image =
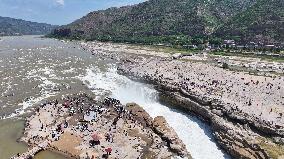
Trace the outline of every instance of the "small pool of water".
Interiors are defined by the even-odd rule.
[[[35,156],[35,158],[33,159],[68,159],[68,158],[64,156],[53,152],[47,151],[43,151],[39,153]]]
[[[22,153],[26,151],[28,149],[26,145],[23,143],[21,143],[17,142],[17,138],[18,139],[22,136],[24,129],[24,120],[8,119],[6,120],[0,120],[0,158],[3,159],[8,159],[14,155],[18,153]]]

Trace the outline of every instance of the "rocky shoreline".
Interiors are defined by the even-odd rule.
[[[190,154],[188,153],[184,144],[178,137],[176,133],[167,123],[163,117],[151,118],[148,113],[139,106],[134,104],[121,105],[118,99],[106,98],[102,101],[97,101],[92,96],[85,94],[79,94],[65,97],[59,100],[50,101],[35,108],[35,114],[27,118],[26,126],[24,136],[19,140],[28,144],[30,148],[26,153],[16,155],[13,159],[26,159],[33,158],[39,151],[48,150],[58,152],[72,158],[82,158],[86,159],[101,158],[161,158],[166,159],[174,157],[191,158]]]
[[[118,69],[119,73],[127,76],[132,79],[148,83],[154,84],[160,92],[161,100],[164,102],[170,103],[184,109],[190,113],[194,113],[203,119],[209,122],[219,145],[235,158],[284,158],[284,91],[284,80],[282,76],[273,76],[269,77],[252,75],[248,73],[231,71],[205,63],[197,62],[191,62],[180,60],[174,60],[169,57],[160,56],[156,53],[150,54],[153,56],[145,57],[142,51],[137,50],[134,54],[132,50],[123,48],[119,50],[114,43],[113,49],[111,49],[111,44],[102,44],[91,43],[83,45],[95,55],[117,59],[120,63]],[[108,50],[101,50],[105,45],[108,46]]]
[[[283,157],[284,132],[283,104],[283,84],[283,77],[272,78],[262,77],[256,77],[241,73],[226,72],[220,68],[211,68],[206,70],[207,65],[201,64],[191,64],[179,61],[166,60],[162,59],[148,59],[143,61],[125,61],[118,67],[119,73],[127,76],[135,80],[140,80],[154,84],[161,93],[161,99],[184,108],[190,112],[194,113],[206,120],[209,121],[214,132],[214,135],[220,145],[235,158],[276,158]],[[206,83],[199,82],[197,77],[186,73],[195,71],[200,72],[200,77],[203,73]],[[262,87],[269,89],[268,93],[262,94]],[[262,86],[254,86],[248,87],[254,83],[259,83],[259,80]],[[230,98],[231,92],[241,97]],[[222,82],[227,79],[233,81],[223,84]],[[230,76],[234,74],[234,78],[224,77],[226,75]],[[208,77],[212,72],[216,77]],[[235,85],[244,90],[233,88]],[[226,85],[231,85],[231,88],[226,88]],[[244,102],[242,99],[248,99]]]

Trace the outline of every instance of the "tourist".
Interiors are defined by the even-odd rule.
[[[105,150],[107,153],[107,155],[111,155],[112,149],[113,148],[108,147],[110,148],[105,149]]]

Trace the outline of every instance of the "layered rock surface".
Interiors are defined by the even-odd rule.
[[[165,141],[170,150],[174,152],[180,156],[188,158],[192,158],[191,157],[187,151],[185,144],[179,139],[177,133],[173,130],[175,129],[171,128],[163,116],[158,116],[153,119],[150,116],[143,108],[135,104],[128,104],[128,108],[127,108],[133,116],[135,120],[140,122],[143,125],[149,127]]]
[[[211,123],[215,136],[221,146],[226,149],[229,153],[238,158],[276,158],[283,157],[284,117],[283,118],[284,110],[284,79],[282,76],[268,77],[256,76],[241,72],[234,72],[202,63],[194,63],[153,57],[153,58],[134,60],[126,60],[122,62],[118,69],[120,73],[128,76],[133,79],[145,81],[156,85],[161,93],[161,99],[187,109],[191,112],[196,114]]]
[[[170,103],[174,105],[198,116],[202,119],[209,122],[219,145],[235,158],[284,158],[284,120],[283,116],[284,112],[284,77],[279,75],[265,76],[260,76],[252,75],[248,72],[237,72],[226,70],[208,63],[194,61],[173,60],[166,54],[148,51],[145,55],[145,49],[136,48],[136,51],[129,47],[108,43],[94,43],[84,43],[82,47],[88,49],[96,56],[114,59],[120,62],[118,69],[119,73],[127,76],[132,79],[149,83],[154,84],[160,92],[160,99],[164,102]]]
[[[167,129],[161,129],[158,134],[154,129],[153,125],[154,121],[145,110],[135,104],[130,104],[126,106],[121,105],[119,101],[114,99],[109,98],[103,102],[96,101],[91,97],[85,94],[81,94],[70,97],[64,98],[62,102],[53,101],[36,108],[36,113],[27,119],[25,134],[20,140],[26,142],[30,147],[30,151],[12,158],[17,159],[26,159],[33,156],[40,151],[48,149],[62,153],[67,156],[74,158],[155,158],[167,159],[176,156],[180,156],[184,158],[191,158],[185,146],[174,131],[163,121],[163,126],[166,125]],[[167,134],[172,139],[164,138],[162,134]],[[107,155],[107,149],[111,149],[112,153]]]

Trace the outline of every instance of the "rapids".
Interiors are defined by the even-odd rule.
[[[4,37],[0,44],[0,125],[8,125],[7,120],[13,119],[11,125],[24,114],[30,111],[32,107],[45,101],[55,98],[60,98],[65,95],[83,92],[106,96],[107,95],[118,99],[123,103],[135,102],[144,108],[152,117],[159,116],[164,116],[168,122],[175,130],[186,145],[188,150],[194,159],[216,159],[229,158],[216,144],[209,126],[198,119],[179,110],[159,103],[158,93],[151,85],[135,82],[117,73],[115,61],[110,60],[108,61],[92,56],[90,52],[85,51],[78,45],[74,42],[66,42],[50,39],[41,38],[33,36],[24,36],[22,37]],[[15,146],[16,139],[19,135],[3,134],[0,137],[0,141],[4,141],[13,146],[5,150],[0,145],[0,152],[10,150],[4,158],[8,158],[8,156],[18,150],[20,152],[24,149],[22,143],[19,147]],[[22,132],[23,126],[15,126],[8,130],[11,132]],[[39,154],[42,156],[48,157],[57,156],[49,152]]]

